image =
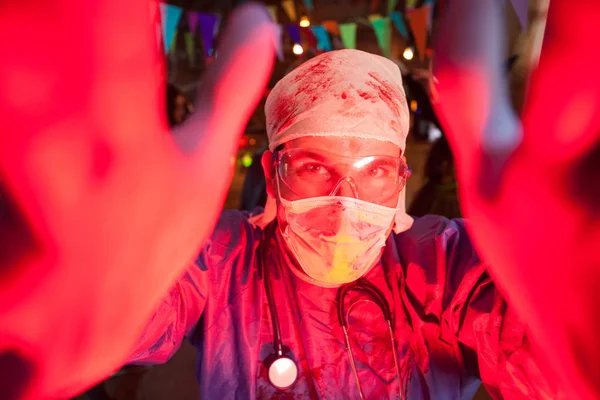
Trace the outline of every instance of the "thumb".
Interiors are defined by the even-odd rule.
[[[238,143],[237,139],[262,96],[271,73],[275,54],[275,49],[279,44],[278,30],[263,7],[255,4],[248,4],[237,9],[230,15],[227,28],[220,42],[217,59],[209,65],[200,85],[197,101],[197,111],[182,127],[175,132],[175,139],[180,148],[186,153],[193,152],[197,149],[202,153],[202,159],[206,162],[206,157],[219,157],[225,154],[227,160]]]

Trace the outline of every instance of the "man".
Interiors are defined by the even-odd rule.
[[[360,392],[368,399],[398,398],[411,399],[471,399],[482,379],[492,393],[507,398],[556,398],[557,387],[542,377],[522,325],[495,288],[473,248],[462,221],[433,217],[412,220],[405,212],[406,162],[403,157],[409,116],[398,67],[390,60],[356,50],[341,50],[323,54],[303,64],[282,79],[271,92],[266,104],[269,149],[262,159],[271,200],[264,215],[251,217],[238,211],[225,212],[195,263],[159,306],[133,355],[132,362],[165,361],[187,336],[198,350],[198,378],[203,398],[358,398]],[[278,318],[282,344],[288,347],[286,353],[298,366],[298,378],[283,391],[270,375],[270,358],[274,355],[273,318]],[[377,298],[361,291],[337,299],[339,288],[356,281],[369,282],[382,292],[393,315],[394,348]],[[346,307],[351,359],[336,310]],[[272,299],[265,290],[265,282],[271,285]],[[270,222],[266,216],[276,212],[276,219]],[[398,372],[394,362],[394,351],[398,354]]]
[[[64,0],[48,20],[46,7],[39,12],[10,3],[0,15],[0,34],[24,38],[25,42],[2,41],[3,54],[14,54],[0,70],[2,117],[12,135],[1,136],[0,165],[11,218],[15,230],[2,245],[0,337],[0,392],[7,398],[55,398],[99,380],[125,361],[166,360],[186,334],[200,350],[199,374],[208,398],[287,397],[366,397],[467,398],[480,375],[498,397],[556,397],[563,386],[571,398],[593,398],[598,389],[597,262],[597,195],[579,182],[593,175],[597,140],[598,75],[578,73],[587,85],[570,90],[552,85],[555,67],[567,64],[581,72],[598,67],[598,58],[577,58],[591,39],[583,34],[600,13],[597,2],[583,2],[571,10],[567,1],[557,1],[548,58],[542,61],[523,128],[528,134],[522,144],[516,124],[506,107],[499,64],[499,19],[495,0],[451,2],[448,21],[461,21],[441,34],[447,43],[438,50],[439,110],[456,156],[465,213],[472,217],[472,234],[492,273],[542,352],[534,353],[524,327],[504,303],[478,259],[460,221],[428,218],[413,221],[403,212],[405,108],[397,74],[383,59],[347,51],[325,56],[290,76],[271,99],[269,126],[272,150],[264,158],[271,200],[264,215],[250,220],[240,213],[224,214],[210,239],[205,241],[227,184],[217,172],[226,170],[238,133],[265,85],[273,52],[274,31],[266,14],[251,6],[231,16],[232,32],[224,36],[223,49],[203,83],[203,106],[175,136],[177,147],[173,146],[160,119],[151,117],[157,106],[149,27],[140,16],[145,9],[142,2],[97,2],[83,6]],[[203,244],[199,258],[157,307],[154,301],[172,286],[194,247]],[[22,90],[14,77],[36,82],[37,91]],[[566,10],[587,23],[565,24]],[[542,98],[549,90],[563,94],[549,103]],[[21,31],[24,21],[48,29]],[[141,320],[147,327],[132,351]],[[478,23],[487,28],[486,35],[473,34]],[[36,52],[27,51],[30,43],[38,43]],[[65,43],[58,49],[49,45],[53,41]]]

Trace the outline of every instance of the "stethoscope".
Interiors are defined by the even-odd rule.
[[[271,285],[269,269],[265,267],[266,245],[268,241],[264,240],[260,256],[262,267],[265,291],[272,322],[274,352],[265,360],[269,383],[278,390],[285,390],[294,385],[298,378],[299,373],[298,368],[289,348],[283,344],[280,327],[278,314]],[[396,351],[396,344],[394,336],[394,327],[393,315],[383,293],[371,283],[363,279],[359,279],[355,282],[343,286],[339,288],[336,296],[338,321],[344,332],[346,348],[361,400],[365,399],[349,337],[345,301],[347,293],[353,291],[372,296],[375,304],[379,307],[388,326],[394,362],[399,385],[401,384],[399,363]],[[398,398],[402,399],[401,389],[399,389]],[[269,228],[265,232],[266,237]]]

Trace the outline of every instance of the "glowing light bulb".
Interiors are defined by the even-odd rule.
[[[299,44],[296,43],[296,45],[295,43],[292,50],[295,55],[299,55],[303,54],[303,47]]]
[[[417,101],[413,100],[411,100],[410,105],[410,109],[412,112],[416,112],[417,108],[418,110],[418,105]]]
[[[253,162],[252,155],[249,153],[247,153],[242,156],[242,165],[247,168],[251,166]]]
[[[414,53],[412,48],[411,47],[407,47],[404,51],[403,53],[403,57],[407,60],[412,60],[414,56]]]
[[[308,27],[310,26],[310,22],[306,16],[303,16],[300,21],[299,24],[301,27]]]

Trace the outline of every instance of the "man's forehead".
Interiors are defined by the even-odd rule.
[[[393,143],[380,140],[355,137],[335,136],[305,136],[288,141],[284,144],[284,148],[289,149],[317,149],[344,156],[358,156],[381,155],[399,156],[402,152],[400,147]]]

